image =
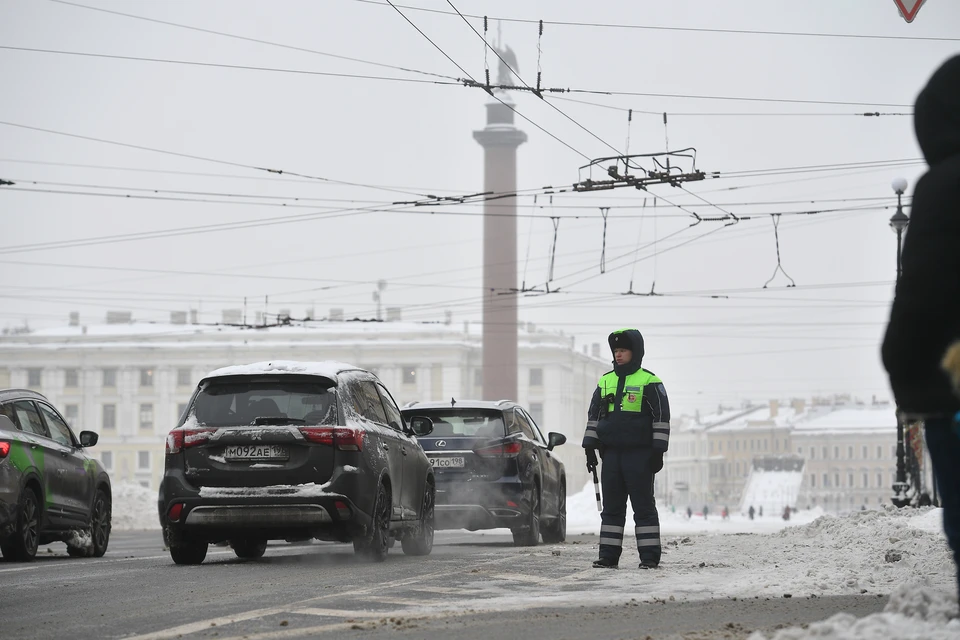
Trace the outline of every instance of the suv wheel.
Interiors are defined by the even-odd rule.
[[[177,545],[170,547],[170,553],[174,562],[179,565],[192,565],[201,564],[205,558],[208,546],[207,542],[192,542],[184,541]]]
[[[515,546],[535,546],[539,544],[540,536],[540,524],[541,506],[539,488],[535,486],[532,493],[530,508],[527,520],[526,526],[524,527],[512,530],[513,538]]]
[[[267,541],[262,539],[239,539],[237,540],[231,540],[230,543],[234,551],[238,558],[247,559],[258,559],[264,555],[267,545]]]
[[[21,494],[17,512],[16,528],[13,534],[0,545],[0,549],[7,560],[16,561],[29,561],[34,559],[38,550],[40,512],[39,499],[35,491],[30,488],[24,488]]]
[[[371,520],[370,533],[363,539],[354,539],[354,552],[376,562],[384,561],[390,544],[390,519],[392,507],[390,494],[381,482],[378,489]]]
[[[542,528],[542,537],[544,542],[550,544],[555,544],[564,542],[566,537],[566,489],[564,485],[561,485],[558,500],[558,507],[556,519],[549,525]]]
[[[105,553],[107,549],[112,526],[112,505],[110,497],[101,489],[98,489],[94,501],[94,505],[91,520],[91,531],[93,542],[93,557],[102,557]]]
[[[426,483],[419,523],[415,529],[401,539],[402,548],[405,554],[415,556],[422,556],[431,554],[433,545],[435,528],[434,524],[435,516],[435,488],[430,483]]]

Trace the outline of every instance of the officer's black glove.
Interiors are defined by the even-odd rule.
[[[659,451],[654,451],[651,460],[651,471],[655,474],[662,470],[664,463],[663,456],[663,452]]]
[[[590,473],[594,472],[598,465],[598,461],[596,451],[594,448],[586,448],[587,468]]]

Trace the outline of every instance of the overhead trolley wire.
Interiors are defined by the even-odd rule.
[[[535,24],[541,21],[545,24],[558,26],[646,30],[747,35],[790,36],[797,37],[841,38],[888,40],[954,42],[960,42],[960,38],[921,36],[901,36],[873,34],[832,33],[762,30],[678,27],[616,23],[524,19],[498,16],[489,16],[493,19],[505,22]],[[404,9],[451,16],[457,15],[449,11],[409,5],[396,5]],[[361,3],[380,6],[387,6],[384,2],[377,0],[353,0]],[[464,14],[471,18],[482,18],[482,16],[471,14]]]

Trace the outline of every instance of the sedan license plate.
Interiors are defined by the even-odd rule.
[[[461,456],[456,456],[452,457],[430,457],[429,459],[433,468],[461,468],[465,466],[465,459]]]
[[[226,447],[224,458],[228,460],[287,460],[289,457],[286,447],[278,445],[238,445]]]

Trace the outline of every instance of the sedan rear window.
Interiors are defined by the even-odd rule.
[[[200,425],[217,427],[226,426],[280,424],[337,425],[337,406],[335,389],[329,385],[281,379],[258,379],[249,381],[213,381],[207,384],[199,391],[189,412]]]
[[[446,409],[442,410],[416,411],[405,412],[405,416],[422,415],[433,419],[433,430],[430,436],[445,437],[455,436],[496,438],[505,436],[504,425],[501,411],[497,410]]]

